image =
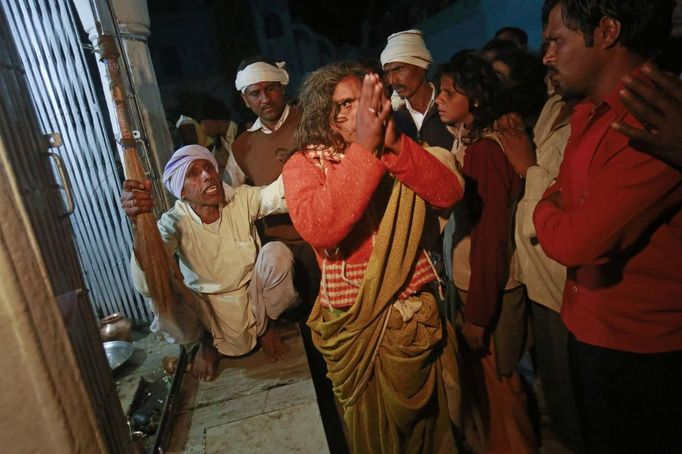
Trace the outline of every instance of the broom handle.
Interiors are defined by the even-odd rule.
[[[120,53],[114,37],[110,35],[99,34],[98,42],[98,46],[101,53],[101,60],[105,63],[110,84],[109,88],[115,104],[117,122],[120,130],[120,142],[123,148],[124,171],[126,179],[133,179],[142,182],[145,180],[145,173],[137,154],[137,145],[132,131],[130,127],[131,121],[125,89],[119,63]]]
[[[173,267],[173,261],[166,255],[156,222],[156,218],[152,212],[139,214],[136,218],[136,243],[141,249],[135,251],[140,260],[151,295],[159,315],[168,315],[171,307],[176,301],[176,294],[171,287],[171,273],[177,266]],[[132,123],[126,95],[126,91],[120,69],[120,52],[113,36],[100,33],[98,40],[101,61],[106,65],[110,91],[115,104],[117,122],[120,130],[120,143],[123,148],[123,161],[125,177],[142,182],[147,178],[138,155],[136,142],[130,126]],[[169,270],[165,273],[162,269]]]

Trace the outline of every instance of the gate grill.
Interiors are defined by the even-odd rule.
[[[118,205],[122,175],[111,128],[101,107],[105,103],[98,98],[96,87],[87,58],[92,62],[94,57],[84,53],[79,24],[71,1],[37,0],[1,0],[26,73],[32,98],[44,133],[59,132],[64,144],[54,151],[62,157],[68,172],[75,209],[71,217],[71,225],[81,267],[95,312],[100,316],[115,312],[122,312],[136,320],[150,321],[152,316],[142,297],[133,288],[129,271],[129,261],[132,237],[128,222]]]

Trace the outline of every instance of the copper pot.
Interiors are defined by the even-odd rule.
[[[100,320],[100,331],[101,337],[104,342],[118,340],[129,341],[133,327],[133,321],[127,318],[121,313],[116,313],[109,315]]]

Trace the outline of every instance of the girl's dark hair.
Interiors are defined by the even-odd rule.
[[[464,143],[468,145],[481,139],[485,133],[491,131],[495,120],[500,116],[499,102],[501,90],[501,83],[491,64],[484,56],[477,52],[459,52],[449,62],[439,66],[438,76],[447,76],[452,78],[456,89],[467,97],[469,104],[469,110],[474,118],[473,122],[467,133],[462,139]]]
[[[481,49],[484,52],[489,55],[497,56],[499,53],[515,51],[520,48],[512,41],[506,40],[494,39],[487,42]]]
[[[331,120],[335,114],[336,107],[332,100],[334,91],[339,83],[348,76],[355,77],[361,81],[367,72],[366,67],[354,61],[344,61],[324,66],[307,75],[301,87],[299,97],[299,105],[302,110],[302,118],[295,134],[296,149],[302,150],[309,145],[322,145],[332,147],[338,150],[343,150],[346,146],[345,142],[341,135],[333,131],[330,126]]]
[[[528,36],[526,32],[522,29],[518,27],[507,26],[498,30],[495,34],[495,39],[499,39],[498,36],[503,33],[511,33],[515,35],[518,41],[521,46],[526,46],[528,42]]]
[[[526,51],[516,49],[512,51],[499,53],[492,62],[498,61],[508,66],[510,75],[507,79],[502,78],[503,92],[503,101],[500,106],[502,113],[517,112],[525,118],[532,118],[539,114],[546,100],[546,86],[544,80],[546,73],[546,69],[540,58]]]

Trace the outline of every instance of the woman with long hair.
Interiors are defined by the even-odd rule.
[[[458,452],[453,428],[458,421],[460,393],[452,327],[442,324],[433,290],[436,275],[421,244],[427,203],[441,209],[453,206],[463,195],[462,183],[456,174],[409,138],[397,132],[391,116],[391,109],[378,74],[366,75],[361,65],[346,62],[325,66],[308,75],[299,94],[303,113],[297,136],[298,151],[291,156],[282,171],[286,196],[293,224],[314,249],[322,272],[321,291],[308,320],[314,342],[325,358],[336,397],[343,407],[353,453]]]

